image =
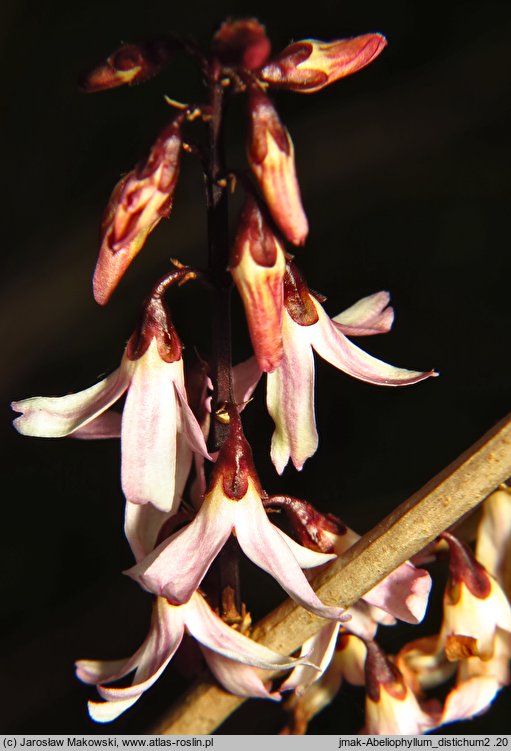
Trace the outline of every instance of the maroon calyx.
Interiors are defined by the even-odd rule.
[[[260,266],[271,268],[276,264],[278,250],[277,241],[274,233],[271,229],[267,216],[257,200],[251,193],[247,192],[245,200],[240,217],[230,262],[230,268],[234,268],[240,263],[243,250],[246,244],[254,261]]]
[[[267,139],[269,134],[276,143],[280,151],[288,157],[291,153],[291,143],[287,132],[279,117],[275,108],[269,98],[257,88],[253,87],[248,97],[249,127],[249,137],[248,141],[250,157],[255,164],[263,164],[268,152]]]
[[[460,584],[464,584],[471,593],[476,597],[480,599],[486,599],[490,594],[492,587],[490,578],[486,570],[475,558],[468,545],[457,538],[449,532],[444,532],[439,537],[448,543],[450,555],[449,566],[450,580],[448,586],[449,593],[457,602],[456,591]]]
[[[295,323],[304,326],[309,326],[314,324],[320,319],[311,297],[311,294],[306,284],[297,267],[294,263],[289,262],[284,277],[284,304],[289,314]]]
[[[159,355],[164,362],[171,363],[181,359],[182,345],[174,327],[167,307],[160,295],[155,294],[146,301],[143,307],[141,319],[137,327],[127,343],[127,357],[131,360],[137,360],[145,354],[154,338],[157,344]]]
[[[249,477],[255,485],[259,493],[263,495],[253,461],[252,450],[243,433],[240,416],[236,406],[232,404],[226,404],[224,409],[229,419],[229,431],[226,439],[220,450],[218,457],[213,469],[210,486],[221,480],[224,493],[230,500],[241,500],[247,493]]]
[[[285,512],[290,524],[300,543],[307,548],[324,553],[334,553],[334,545],[327,533],[342,535],[346,533],[347,529],[343,522],[332,514],[323,514],[315,509],[310,503],[290,496],[272,496],[263,500],[264,508],[281,509]]]
[[[254,18],[235,20],[228,20],[223,23],[213,38],[213,52],[222,65],[230,67],[240,67],[249,70],[256,70],[263,66],[271,53],[271,45],[263,26]]]
[[[391,661],[380,647],[373,641],[366,642],[367,652],[365,664],[365,669],[366,691],[369,698],[376,703],[380,700],[381,688],[384,687],[388,694],[399,700],[404,700],[407,693],[407,688],[401,673],[395,664]]]

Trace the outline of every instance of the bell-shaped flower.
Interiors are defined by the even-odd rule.
[[[432,715],[421,707],[415,695],[405,681],[401,673],[397,667],[374,642],[368,642],[367,647],[367,654],[365,666],[366,690],[366,718],[363,733],[371,735],[418,735],[435,726],[435,720]]]
[[[188,404],[185,390],[181,346],[161,297],[153,296],[146,304],[142,320],[128,343],[119,368],[97,384],[81,392],[60,397],[35,397],[11,403],[12,408],[22,414],[14,420],[14,425],[21,434],[40,437],[60,437],[85,434],[89,437],[115,433],[111,429],[112,421],[107,410],[126,392],[126,399],[122,415],[121,438],[122,463],[121,474],[123,491],[128,502],[136,504],[152,503],[159,510],[168,512],[173,509],[176,492],[183,484],[182,475],[189,471],[194,450],[209,459],[202,431]]]
[[[441,537],[448,542],[450,553],[449,569],[450,573],[444,596],[444,611],[442,628],[439,641],[444,648],[448,659],[457,660],[474,656],[487,660],[493,656],[495,647],[495,635],[498,628],[511,633],[511,606],[498,583],[474,557],[468,546],[446,531]]]
[[[264,372],[272,371],[281,363],[282,355],[283,279],[286,266],[285,254],[281,245],[271,230],[261,209],[252,195],[248,194],[241,215],[230,261],[229,270],[243,301],[252,343],[259,367]]]
[[[179,174],[182,145],[182,127],[186,113],[179,113],[163,131],[153,145],[148,158],[123,177],[115,187],[108,204],[101,224],[101,246],[93,280],[94,297],[100,305],[106,304],[128,267],[145,243],[148,236],[163,217],[168,217],[172,208],[174,193]]]
[[[220,451],[212,473],[210,488],[196,517],[189,525],[158,545],[154,551],[126,573],[139,582],[143,587],[176,603],[186,603],[198,587],[212,563],[234,530],[241,549],[258,566],[272,575],[293,599],[311,612],[328,619],[343,620],[342,608],[324,606],[313,590],[302,570],[323,564],[336,556],[314,552],[297,544],[269,521],[262,502],[263,493],[252,460],[251,450],[243,434],[238,412],[230,407],[230,433]]]
[[[158,679],[178,649],[186,630],[199,644],[207,661],[218,679],[224,676],[227,690],[242,695],[252,695],[259,690],[267,698],[279,698],[268,693],[262,683],[258,686],[255,672],[232,669],[235,677],[231,678],[221,667],[225,664],[222,660],[272,671],[291,668],[301,661],[277,653],[255,642],[227,625],[210,608],[202,596],[196,591],[185,605],[172,605],[163,597],[156,598],[149,632],[143,643],[131,658],[112,661],[81,660],[76,663],[77,677],[85,683],[96,685],[103,702],[89,702],[89,713],[96,722],[111,722],[135,703]],[[121,679],[135,671],[131,685],[123,687],[113,687],[106,685]]]
[[[387,44],[385,37],[377,32],[352,38],[327,42],[311,39],[300,40],[289,45],[277,56],[269,61],[258,74],[264,82],[272,86],[303,93],[310,93],[318,91],[330,84],[365,67],[377,57]]]
[[[401,386],[414,384],[436,374],[432,371],[422,372],[398,368],[385,363],[366,353],[347,339],[343,332],[343,324],[329,317],[318,301],[309,291],[294,265],[290,265],[284,279],[284,297],[285,309],[282,322],[283,354],[282,364],[267,376],[267,406],[275,425],[271,446],[271,458],[280,475],[291,458],[296,469],[302,469],[304,462],[315,453],[318,443],[314,407],[314,368],[313,349],[321,357],[335,367],[353,377],[372,384],[386,386]],[[367,313],[378,330],[378,315],[373,306],[374,301],[368,298]],[[363,304],[358,311],[361,327],[365,329]],[[380,313],[385,323],[390,319],[383,309]],[[350,325],[353,334],[353,321]]]
[[[96,65],[81,76],[79,82],[80,88],[87,93],[91,93],[119,87],[126,84],[141,83],[158,74],[171,60],[176,49],[176,42],[169,38],[159,37],[136,44],[126,44],[117,49],[102,62]]]
[[[269,210],[276,224],[286,238],[295,245],[303,245],[308,233],[308,222],[302,204],[299,186],[296,174],[293,143],[287,130],[281,122],[272,102],[257,88],[250,92],[248,101],[249,121],[249,134],[247,148],[247,156],[250,167],[259,184]]]

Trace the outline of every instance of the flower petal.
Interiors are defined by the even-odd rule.
[[[451,690],[446,699],[440,724],[444,724],[470,718],[485,711],[490,705],[497,693],[500,687],[498,681],[493,676],[478,676],[464,681]]]
[[[125,509],[125,521],[124,528],[125,534],[136,561],[139,562],[151,553],[154,549],[161,527],[168,518],[173,515],[174,511],[164,512],[157,509],[151,504],[135,504],[127,501]]]
[[[146,353],[135,362],[136,366],[128,392],[122,418],[122,487],[128,501],[141,504],[151,503],[161,511],[170,511],[174,500],[176,452],[177,412],[176,396],[172,383],[182,375],[182,359],[172,363],[165,363],[159,356],[156,340],[153,339]]]
[[[337,328],[317,301],[311,298],[316,308],[319,318],[318,322],[310,327],[310,335],[312,346],[322,358],[345,373],[363,381],[377,385],[396,386],[413,384],[435,375],[434,371],[422,372],[403,369],[392,366],[366,353],[347,339]]]
[[[326,553],[317,552],[299,544],[277,527],[274,527],[289,547],[299,566],[303,569],[310,569],[324,564],[335,559],[337,557],[335,553],[330,554]]]
[[[311,587],[289,547],[279,532],[269,521],[260,499],[254,488],[250,483],[246,496],[236,504],[236,533],[239,544],[247,556],[258,566],[272,575],[293,599],[308,610],[323,618],[338,620],[347,620],[341,608],[325,606],[319,599]]]
[[[394,317],[393,308],[389,305],[390,297],[388,291],[381,291],[372,295],[363,298],[332,319],[339,331],[347,336],[365,336],[390,332]]]
[[[180,432],[184,433],[189,445],[193,452],[201,455],[208,460],[212,460],[207,448],[203,432],[195,416],[188,403],[184,389],[178,382],[174,382],[174,386],[180,408],[179,423]]]
[[[277,471],[280,475],[291,458],[296,469],[301,470],[305,461],[316,452],[318,444],[314,407],[314,362],[311,346],[311,335],[313,326],[301,326],[293,321],[286,310],[283,316],[282,329],[284,348],[283,358],[280,367],[267,375],[267,408],[275,424],[271,447],[271,458]]]
[[[195,519],[186,527],[161,544],[141,562],[125,572],[148,590],[167,597],[174,602],[187,602],[199,585],[214,559],[227,540],[233,527],[236,502],[225,499],[221,492],[213,490],[205,499]]]
[[[293,667],[297,664],[297,660],[273,651],[245,636],[223,622],[221,618],[214,613],[201,595],[195,592],[187,606],[185,622],[186,627],[192,636],[204,646],[229,659],[259,668],[269,670],[285,669]]]
[[[321,678],[331,661],[335,648],[340,625],[337,621],[324,626],[317,634],[304,642],[300,652],[300,656],[305,657],[310,661],[319,667],[319,670],[303,665],[296,666],[291,674],[285,681],[280,688],[281,691],[296,690],[301,694],[310,685]]]
[[[373,588],[363,596],[363,600],[370,604],[383,610],[402,621],[416,624],[423,620],[427,606],[429,594],[432,583],[429,573],[423,569],[417,569],[410,562],[405,562]]]
[[[108,410],[95,418],[90,422],[74,431],[71,435],[71,437],[83,440],[107,439],[116,438],[120,438],[121,434],[121,426],[122,418],[121,414],[113,410]]]
[[[251,397],[261,377],[262,373],[255,357],[252,357],[236,365],[233,369],[233,378],[234,400],[241,412],[242,409]]]
[[[201,647],[204,656],[212,673],[222,686],[229,692],[237,696],[242,696],[252,698],[262,698],[277,701],[281,701],[281,696],[278,691],[271,693],[265,686],[256,668],[233,661],[205,647]]]
[[[22,413],[13,423],[18,432],[27,435],[41,437],[61,437],[66,436],[90,422],[97,416],[108,409],[127,390],[133,368],[131,363],[125,355],[119,368],[100,382],[89,388],[80,392],[59,397],[38,397],[12,402],[11,406],[13,410]]]

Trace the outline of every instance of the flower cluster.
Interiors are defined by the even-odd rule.
[[[336,602],[322,602],[310,584],[309,572],[345,553],[359,538],[338,519],[297,498],[268,495],[261,485],[240,416],[262,374],[266,374],[266,405],[275,424],[270,456],[279,475],[290,461],[298,471],[319,447],[314,410],[314,352],[340,371],[371,384],[387,386],[412,385],[437,374],[433,371],[408,370],[384,363],[357,347],[349,338],[388,333],[394,318],[387,291],[369,295],[332,319],[324,308],[324,297],[311,291],[286,245],[303,246],[309,230],[299,188],[292,140],[267,92],[271,87],[310,94],[366,66],[387,44],[382,34],[371,34],[327,43],[311,39],[295,42],[274,57],[263,26],[251,19],[224,23],[214,37],[211,57],[205,57],[193,44],[168,37],[120,48],[82,78],[82,89],[93,92],[142,81],[161,72],[178,52],[189,52],[199,63],[209,90],[207,104],[170,104],[178,110],[153,144],[148,156],[118,182],[112,193],[101,226],[101,246],[93,280],[94,298],[105,306],[152,231],[171,212],[183,150],[200,155],[206,174],[210,223],[210,262],[207,270],[191,269],[180,263],[154,286],[125,348],[119,368],[98,383],[78,393],[59,397],[36,397],[13,402],[16,429],[24,435],[89,439],[121,438],[121,486],[126,500],[125,531],[135,562],[125,573],[155,597],[149,635],[131,658],[112,661],[78,660],[77,676],[97,688],[102,702],[89,702],[90,717],[100,722],[111,721],[134,704],[162,673],[178,649],[185,632],[192,637],[215,677],[231,693],[279,700],[284,693],[291,720],[286,732],[303,732],[310,717],[329,701],[344,679],[367,688],[367,732],[416,732],[468,714],[455,707],[468,683],[497,687],[508,680],[510,608],[498,584],[502,563],[491,547],[492,535],[481,533],[479,555],[496,578],[492,577],[453,536],[444,535],[451,550],[451,582],[446,596],[444,626],[432,649],[411,645],[393,662],[373,642],[379,625],[420,622],[425,614],[431,582],[428,572],[406,561],[345,612]],[[234,572],[241,553],[276,580],[295,602],[326,621],[321,631],[303,644],[299,655],[291,656],[267,649],[250,638],[250,621]],[[215,292],[213,352],[192,379],[165,298],[171,286],[194,280]],[[229,253],[217,238],[231,173],[221,164],[219,136],[225,98],[243,95],[247,109],[247,163],[252,176],[242,175],[243,205]],[[460,660],[459,683],[440,714],[421,705],[422,660],[439,675],[445,660]],[[244,305],[254,356],[232,368],[229,355],[228,297],[234,284]],[[192,119],[209,129],[210,154],[184,134]],[[499,602],[493,623],[480,619],[465,627],[466,611]],[[271,685],[273,672],[289,671],[283,683]],[[491,660],[501,667],[498,677],[488,673]],[[125,394],[122,414],[110,408]],[[112,685],[133,673],[130,685]],[[470,706],[480,711],[481,699]]]

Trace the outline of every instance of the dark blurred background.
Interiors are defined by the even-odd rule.
[[[194,160],[186,157],[171,220],[160,225],[104,310],[93,302],[90,281],[98,249],[98,224],[114,183],[143,156],[170,114],[162,95],[188,101],[201,98],[201,81],[192,63],[180,59],[163,75],[142,86],[89,96],[77,91],[77,74],[119,46],[165,30],[193,34],[204,46],[224,16],[255,15],[266,25],[276,51],[299,38],[333,39],[379,30],[388,36],[389,48],[368,68],[313,96],[280,93],[275,99],[294,140],[304,203],[312,227],[307,245],[295,254],[312,287],[328,296],[327,309],[333,316],[365,294],[390,289],[397,315],[393,334],[360,342],[370,352],[402,367],[439,370],[442,377],[408,389],[381,389],[354,381],[318,361],[317,404],[320,450],[299,475],[290,469],[278,479],[267,457],[272,425],[263,408],[263,388],[244,416],[267,492],[288,491],[337,514],[362,533],[465,449],[509,410],[509,276],[510,63],[511,5],[503,2],[421,2],[361,0],[352,4],[323,0],[305,4],[225,0],[213,3],[118,0],[57,1],[3,0],[0,10],[3,148],[1,189],[3,194],[0,318],[2,350],[3,561],[0,731],[23,733],[147,732],[181,688],[184,680],[171,669],[135,707],[112,726],[94,726],[86,713],[86,699],[95,692],[74,680],[74,658],[118,658],[132,653],[147,633],[150,599],[120,572],[132,562],[122,534],[123,500],[119,485],[118,442],[53,441],[22,438],[11,427],[10,400],[40,394],[62,394],[84,388],[118,364],[141,302],[153,281],[167,270],[169,256],[200,265],[205,260],[205,219],[201,175]],[[174,319],[185,345],[207,351],[209,336],[207,300],[191,284],[170,297]],[[360,692],[349,689],[310,728],[315,733],[354,733],[364,724]],[[275,733],[283,720],[280,708],[251,701],[226,724],[221,732]],[[504,707],[510,696],[504,692],[490,714],[445,730],[454,733],[505,732]],[[256,619],[283,599],[280,590],[261,574],[256,593],[247,584],[247,599]],[[233,166],[244,166],[240,108],[233,107],[228,128]],[[382,633],[382,642],[391,650],[420,634],[433,633],[439,622],[435,616],[426,626]],[[240,305],[235,303],[235,351],[238,361],[249,354]]]

